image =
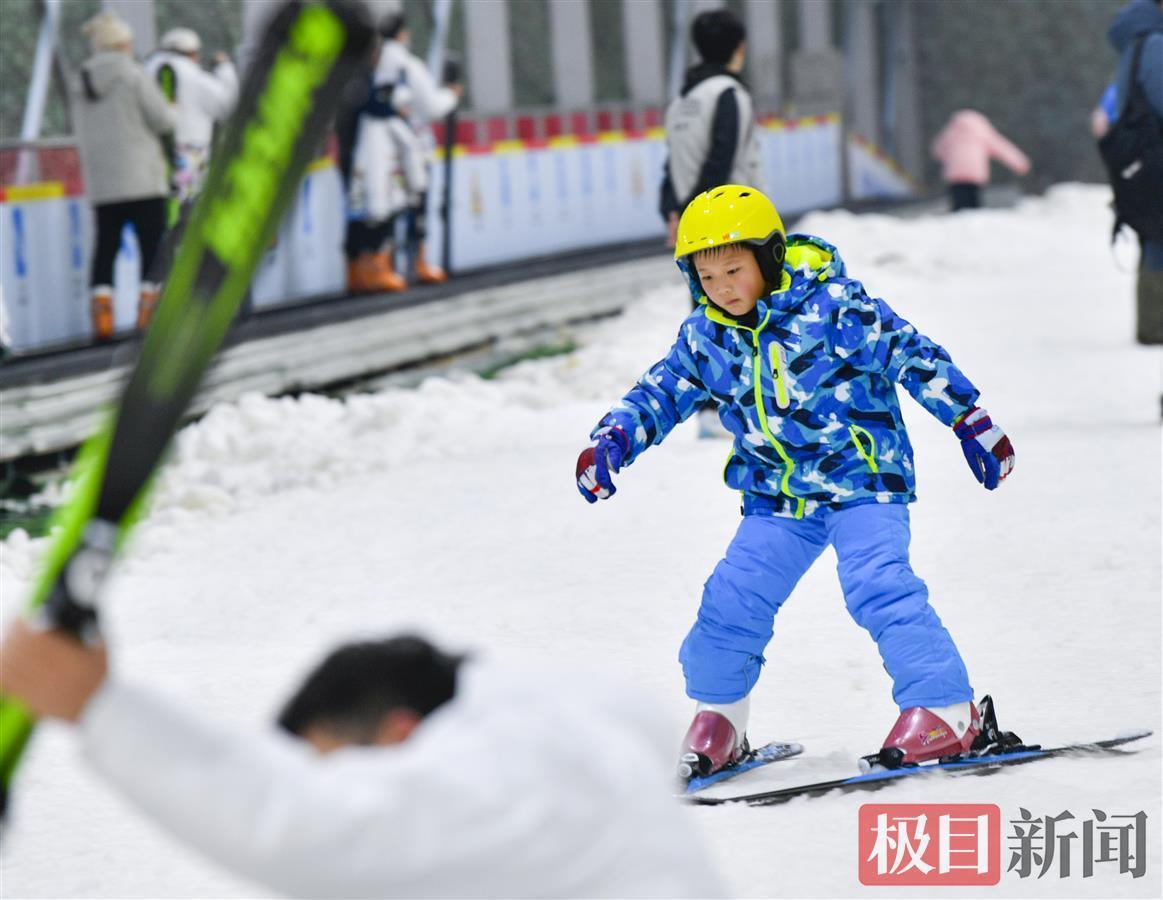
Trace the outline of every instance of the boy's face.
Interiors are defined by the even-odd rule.
[[[693,263],[704,292],[713,303],[735,318],[745,315],[753,310],[757,301],[767,290],[761,271],[751,250],[737,245],[731,245],[714,251],[703,251],[695,254]]]

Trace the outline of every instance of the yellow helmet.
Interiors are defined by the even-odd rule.
[[[701,250],[738,243],[751,244],[762,273],[770,285],[778,287],[786,245],[784,225],[772,202],[756,188],[732,184],[717,187],[698,195],[690,202],[681,217],[676,234],[675,259],[688,278],[694,278],[684,258]],[[696,277],[691,288],[698,289]]]

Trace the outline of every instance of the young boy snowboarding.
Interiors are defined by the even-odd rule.
[[[878,756],[885,765],[908,764],[968,751],[982,727],[965,667],[951,637],[929,603],[926,586],[909,567],[909,502],[915,499],[912,451],[896,396],[898,382],[935,417],[952,428],[978,481],[992,491],[1013,470],[1014,454],[1009,440],[976,403],[979,393],[941,348],[848,276],[836,248],[815,236],[786,233],[773,203],[753,187],[726,184],[696,196],[680,218],[675,257],[699,306],[683,323],[673,346],[599,422],[576,464],[577,486],[589,503],[615,494],[611,473],[617,473],[712,397],[734,444],[723,475],[728,486],[742,492],[742,524],[705,586],[697,619],[679,650],[688,694],[698,705],[682,746],[679,770],[684,777],[709,774],[745,756],[750,693],[759,676],[775,615],[803,574],[828,545],[834,546],[847,609],[877,643],[901,713]]]

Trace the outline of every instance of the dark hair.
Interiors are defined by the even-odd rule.
[[[721,8],[702,12],[694,19],[691,30],[691,37],[703,61],[721,65],[728,63],[746,36],[745,28],[741,20],[730,10]]]
[[[379,28],[380,33],[385,39],[390,40],[396,39],[400,31],[407,29],[406,19],[402,12],[394,12],[387,15],[382,21]]]
[[[422,638],[414,636],[398,636],[380,641],[351,643],[334,650],[308,676],[300,688],[287,702],[277,719],[279,727],[296,736],[302,736],[313,725],[323,726],[358,743],[370,742],[385,715],[394,709],[404,708],[424,717],[450,699],[455,693],[457,671],[464,657],[446,654]]]

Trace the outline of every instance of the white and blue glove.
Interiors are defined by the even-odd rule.
[[[1000,428],[993,424],[987,412],[975,406],[954,422],[953,429],[961,444],[966,460],[978,481],[988,490],[993,490],[1014,470],[1015,454],[1010,440]]]
[[[612,496],[616,491],[610,472],[617,473],[630,449],[630,441],[622,429],[617,427],[605,427],[596,432],[589,446],[579,454],[576,466],[576,478],[579,491],[589,504]]]

